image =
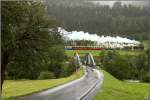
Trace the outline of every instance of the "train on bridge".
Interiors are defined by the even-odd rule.
[[[108,48],[99,46],[65,46],[65,49],[68,50],[111,50],[115,49],[118,50],[116,49],[130,50],[142,50],[145,48],[142,46],[135,46],[129,47],[129,46],[122,48],[110,48],[112,47]]]
[[[65,46],[65,49],[68,50],[102,50],[105,49],[98,46]]]

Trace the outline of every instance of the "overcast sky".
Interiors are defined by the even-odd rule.
[[[113,2],[119,1],[124,5],[125,4],[129,5],[128,4],[139,6],[149,6],[150,4],[150,0],[89,0],[89,2],[96,4],[103,5],[107,5],[111,6],[115,3]]]

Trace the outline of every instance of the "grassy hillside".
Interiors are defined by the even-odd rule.
[[[148,99],[149,91],[150,86],[149,85],[148,83],[130,83],[121,81],[115,78],[111,75],[105,71],[103,71],[104,75],[104,81],[101,91],[98,93],[97,94],[94,99],[95,100],[149,100],[150,98]]]
[[[14,98],[16,97],[25,95],[40,91],[50,88],[56,87],[57,86],[71,81],[76,79],[80,77],[84,74],[83,69],[80,69],[80,70],[76,72],[72,75],[68,77],[64,78],[57,79],[41,80],[6,80],[3,87],[3,93],[2,98],[5,100],[15,100]]]

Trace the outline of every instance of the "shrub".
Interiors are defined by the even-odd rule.
[[[39,76],[38,79],[50,79],[55,78],[55,76],[53,72],[46,71],[42,71]]]
[[[70,62],[65,62],[62,64],[60,77],[65,77],[70,75],[70,72],[67,70],[70,68],[69,65]]]
[[[143,73],[142,77],[142,81],[145,82],[150,82],[150,76],[149,72],[144,72],[146,73]]]
[[[114,76],[119,79],[123,80],[130,79],[139,80],[144,82],[148,82],[150,77],[148,73],[148,69],[149,69],[148,65],[148,61],[147,57],[145,53],[142,53],[138,55],[120,55],[118,52],[114,51],[109,51],[105,53],[101,62],[102,62],[101,68],[105,69],[106,70]]]

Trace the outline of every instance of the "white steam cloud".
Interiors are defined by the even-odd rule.
[[[139,41],[133,40],[126,38],[125,38],[118,36],[114,37],[108,36],[99,36],[96,34],[90,34],[87,32],[79,31],[75,31],[69,32],[64,29],[59,27],[58,29],[58,33],[59,31],[65,39],[68,40],[89,40],[94,41],[98,43],[107,43],[105,42],[114,43],[122,43],[135,44],[139,45],[141,43]]]

